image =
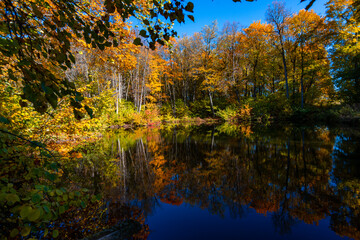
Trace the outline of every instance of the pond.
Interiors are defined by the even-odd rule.
[[[95,212],[102,208],[101,222],[88,223],[92,229],[101,229],[115,224],[125,219],[133,219],[141,224],[141,229],[134,235],[135,239],[306,239],[360,239],[360,130],[353,128],[333,128],[321,126],[309,127],[283,126],[240,126],[222,125],[220,126],[166,126],[162,128],[142,129],[107,133],[100,141],[80,146],[75,151],[82,153],[82,159],[68,167],[76,170],[71,177],[84,186],[103,196],[102,204]],[[67,236],[77,238],[79,234],[73,233]]]

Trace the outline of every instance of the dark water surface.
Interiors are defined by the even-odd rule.
[[[272,126],[265,127],[235,126],[223,125],[217,126],[183,127],[169,127],[162,129],[143,129],[111,133],[102,140],[79,147],[78,151],[83,153],[83,160],[75,166],[78,181],[96,193],[102,193],[106,207],[102,224],[111,225],[129,217],[141,223],[142,229],[135,235],[136,239],[333,239],[360,239],[360,129],[317,127]]]

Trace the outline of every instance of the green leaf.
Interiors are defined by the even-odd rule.
[[[31,141],[31,145],[34,147],[40,146],[41,147],[45,147],[47,146],[42,143],[37,141]]]
[[[97,200],[100,201],[102,197],[101,194],[97,194],[96,197]]]
[[[49,231],[47,227],[44,232],[44,237],[46,237],[47,236]]]
[[[115,7],[114,3],[110,0],[105,0],[104,4],[107,12],[110,13],[114,13],[115,11]]]
[[[10,122],[8,119],[0,115],[0,123],[9,124]]]
[[[53,239],[54,238],[57,238],[59,235],[59,231],[58,230],[54,230],[52,234]]]
[[[76,101],[76,100],[72,98],[70,99],[71,103],[71,106],[78,109],[82,107],[81,103]]]
[[[32,211],[32,208],[29,206],[23,206],[20,212],[20,215],[22,219],[23,219],[27,218]]]
[[[29,226],[25,226],[21,231],[21,235],[24,237],[30,234],[31,228]]]
[[[15,78],[14,73],[11,69],[8,69],[8,74],[10,79],[15,80],[16,80],[16,76]]]
[[[31,65],[31,61],[30,63],[27,59],[24,59],[20,60],[21,61],[17,64],[20,66],[30,66]]]
[[[141,30],[139,34],[141,36],[145,38],[147,37],[146,32],[145,30]]]
[[[74,108],[73,111],[74,115],[77,120],[80,120],[84,117],[82,113]]]
[[[58,53],[57,55],[56,53],[56,59],[58,63],[62,64],[67,59],[66,55],[62,53]]]
[[[52,163],[49,165],[52,170],[58,170],[58,163],[54,162],[55,163]]]
[[[69,57],[72,63],[75,63],[76,61],[74,56],[71,52],[69,55]]]
[[[65,61],[67,67],[70,68],[71,68],[71,62],[68,60]]]
[[[158,38],[157,42],[162,45],[164,45],[165,44],[163,40],[159,39]]]
[[[105,45],[103,44],[98,43],[97,45],[100,50],[103,51],[105,49]]]
[[[32,199],[31,197],[32,202],[36,204],[37,203],[41,201],[42,197],[38,194],[36,194],[32,195]]]
[[[72,199],[74,198],[74,193],[72,192],[69,193],[69,198]]]
[[[35,185],[35,189],[39,190],[43,190],[44,189],[44,185]]]
[[[19,230],[15,228],[11,231],[10,236],[12,238],[13,238],[19,234]]]
[[[31,210],[30,216],[28,216],[28,219],[33,222],[34,222],[40,218],[41,214],[41,211],[38,207],[36,210],[35,208],[32,212]]]
[[[51,212],[50,211],[49,207],[45,205],[46,206],[43,206],[44,211],[47,213]]]
[[[194,4],[192,2],[188,2],[185,8],[186,11],[194,13],[193,12]]]
[[[93,118],[93,110],[89,107],[86,105],[85,104],[85,109],[91,118]]]
[[[115,38],[113,41],[113,47],[118,47],[119,44],[117,40]]]
[[[86,203],[83,201],[81,201],[81,205],[84,209],[86,207]]]
[[[49,172],[45,172],[45,174],[46,178],[52,181],[54,181],[55,180],[57,176],[54,174],[50,174]]]
[[[16,194],[8,194],[6,197],[6,199],[7,201],[12,203],[19,202],[20,200],[19,196]]]
[[[149,45],[150,49],[155,50],[155,43],[154,42],[150,42]]]
[[[63,200],[66,202],[68,199],[68,195],[66,194],[63,195]]]
[[[78,102],[80,102],[84,100],[84,97],[81,93],[77,92],[75,96],[75,100]]]
[[[57,195],[61,196],[63,193],[60,189],[56,189],[56,191]]]
[[[140,38],[136,38],[133,42],[134,45],[138,45],[142,46],[143,45]]]
[[[59,214],[63,214],[65,211],[65,207],[64,206],[60,206],[59,209]]]
[[[46,92],[45,97],[50,104],[53,108],[54,109],[56,109],[58,104],[58,99],[56,95],[52,92],[53,93],[47,93]]]

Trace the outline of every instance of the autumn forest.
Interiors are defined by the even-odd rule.
[[[182,0],[26,0],[0,0],[0,239],[79,239],[83,238],[98,239],[109,233],[121,231],[120,239],[147,239],[151,234],[150,216],[157,198],[164,204],[179,206],[184,203],[208,209],[214,215],[225,215],[225,208],[230,207],[236,212],[253,209],[259,214],[272,214],[274,224],[287,233],[299,221],[308,224],[318,223],[321,219],[330,219],[330,229],[341,237],[360,238],[360,181],[359,177],[360,69],[360,2],[355,0],[327,0],[325,16],[318,15],[311,7],[315,0],[304,0],[306,9],[291,13],[285,2],[277,1],[268,6],[263,21],[255,21],[247,26],[231,21],[220,27],[216,21],[210,22],[193,35],[178,36],[173,24],[194,21],[194,3]],[[233,0],[241,7],[241,1]]]

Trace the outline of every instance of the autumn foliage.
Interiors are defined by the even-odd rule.
[[[135,143],[140,150],[135,158],[152,158],[147,174],[156,175],[152,184],[156,190],[146,189],[144,196],[156,193],[163,202],[181,204],[185,198],[173,189],[179,183],[170,179],[173,174],[168,168],[159,134],[149,133],[144,140],[139,126],[155,128],[165,122],[204,121],[200,119],[221,119],[229,124],[222,130],[238,129],[248,137],[252,134],[250,126],[236,126],[241,123],[281,121],[285,120],[326,122],[359,119],[360,104],[359,58],[359,4],[352,0],[328,0],[326,17],[305,9],[291,14],[283,4],[277,2],[267,8],[266,21],[256,21],[243,28],[237,23],[226,23],[220,31],[216,21],[204,26],[202,30],[191,36],[177,37],[172,27],[174,22],[184,23],[186,18],[193,20],[194,3],[177,0],[170,1],[154,0],[119,1],[35,0],[2,0],[0,4],[0,115],[0,217],[8,221],[0,224],[0,230],[12,237],[30,237],[44,229],[43,238],[48,234],[55,238],[59,235],[57,226],[48,227],[49,223],[72,215],[68,212],[82,208],[88,211],[85,220],[92,217],[91,211],[103,212],[99,194],[94,190],[89,192],[87,184],[77,185],[80,180],[73,170],[85,175],[93,156],[88,158],[74,150],[82,142],[92,143],[104,136],[105,130],[125,128],[134,130],[132,137],[117,141],[118,147],[117,157],[106,163],[92,166],[111,180],[117,179],[121,174],[116,172],[116,161],[121,159],[122,169],[126,169],[125,150]],[[227,170],[220,160],[230,161],[232,153],[212,151],[204,160],[209,167],[200,177],[216,179],[217,173]],[[251,206],[261,213],[274,212],[279,208],[279,197],[267,195],[268,202],[254,200]],[[299,203],[291,214],[306,222],[317,221],[325,214],[316,208],[310,219],[301,214],[308,206]],[[342,224],[337,231],[341,232],[352,227]],[[138,20],[139,28],[128,19],[132,16]],[[143,169],[143,162],[133,160],[139,169]],[[142,234],[147,237],[148,229],[143,225]],[[250,200],[242,197],[239,201],[248,204]],[[143,179],[136,179],[140,189]],[[186,165],[177,164],[178,169],[183,169]],[[318,152],[320,158],[328,152]],[[136,214],[143,221],[141,211]],[[247,188],[250,194],[254,194],[253,189]],[[356,196],[358,192],[349,185]]]

